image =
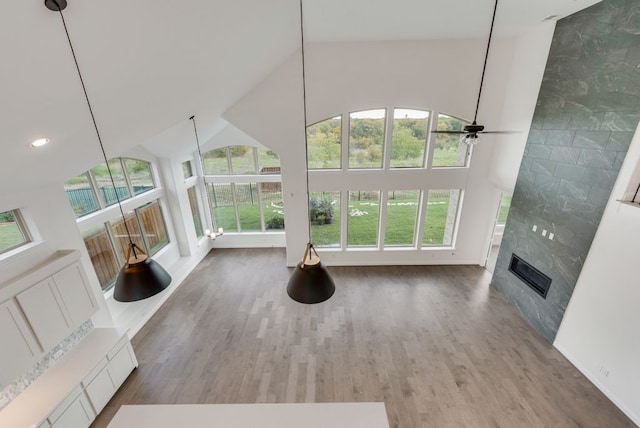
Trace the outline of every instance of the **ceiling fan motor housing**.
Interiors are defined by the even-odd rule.
[[[478,125],[474,123],[475,124],[467,125],[464,127],[464,131],[470,133],[475,133],[480,132],[484,130],[484,126],[482,125]]]

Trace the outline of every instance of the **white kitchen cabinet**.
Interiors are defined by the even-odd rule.
[[[116,387],[118,389],[137,365],[138,363],[130,343],[128,339],[124,345],[114,356],[110,358],[109,364],[107,368]]]
[[[117,344],[112,351],[108,353],[107,358],[108,362],[105,364],[99,363],[93,371],[83,382],[87,394],[95,412],[100,413],[104,407],[133,370],[137,365],[137,360],[127,337],[124,340]],[[100,367],[104,367],[96,374],[95,373]]]
[[[71,333],[71,325],[65,312],[66,312],[54,282],[52,278],[47,278],[15,296],[44,351],[47,352],[63,340],[67,335]]]
[[[108,361],[106,357],[101,362],[83,382],[88,397],[97,415],[100,413],[117,390],[117,388],[112,379],[107,367]],[[96,369],[98,370],[96,374]]]
[[[81,265],[77,262],[52,275],[54,282],[66,311],[71,328],[75,328],[79,326],[93,315],[98,309],[94,296],[88,285],[88,281]]]
[[[62,412],[59,416],[54,412],[55,415],[49,417],[49,421],[51,424],[51,428],[88,428],[91,423],[95,418],[95,414],[84,392],[81,389],[79,393]]]
[[[97,311],[97,305],[85,275],[79,262],[75,262],[23,291],[16,296],[17,300],[34,332],[42,348],[45,352],[53,348]]]
[[[0,304],[0,343],[2,347],[2,363],[0,366],[0,388],[10,383],[30,368],[41,357],[43,353],[14,300],[13,299]]]

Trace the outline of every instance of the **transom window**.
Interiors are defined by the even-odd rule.
[[[284,211],[279,158],[272,150],[248,146],[228,146],[203,153],[205,176],[213,220],[216,228],[222,227],[225,232],[278,232],[284,230]]]
[[[31,242],[31,237],[19,211],[20,210],[9,210],[11,211],[0,212],[0,254],[2,254],[17,248],[30,242]]]
[[[64,186],[67,197],[76,217],[77,218],[115,204],[118,198],[122,201],[143,193],[155,188],[155,184],[150,163],[145,161],[127,158],[115,158],[108,161],[115,184],[115,190],[105,163],[101,164],[82,174],[67,181]]]
[[[429,133],[432,126],[439,130],[462,130],[468,122],[452,116],[439,113],[432,122],[432,112],[425,110],[398,108],[382,108],[352,112],[324,120],[307,127],[307,140],[308,166],[310,170],[337,169],[359,169],[430,168],[458,168],[468,166],[471,148],[462,141],[458,135],[452,135]],[[348,117],[347,135],[343,135],[342,117]],[[342,156],[343,147],[347,153],[345,162]],[[429,156],[429,143],[433,146]]]

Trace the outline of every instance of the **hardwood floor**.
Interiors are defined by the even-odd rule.
[[[285,290],[290,270],[286,268],[283,249],[212,251],[132,341],[140,364],[92,426],[105,427],[121,404],[321,402],[384,401],[391,427],[623,427],[635,425],[561,355],[530,328],[501,297],[488,286],[490,275],[478,266],[370,267],[330,267],[338,288],[330,301],[315,305],[302,305],[289,299]]]

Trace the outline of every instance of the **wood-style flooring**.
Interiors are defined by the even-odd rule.
[[[391,427],[624,427],[635,425],[545,340],[529,327],[489,284],[490,274],[478,266],[367,267],[331,267],[338,290],[330,300],[316,305],[303,305],[290,300],[285,291],[289,275],[283,249],[224,250],[213,250],[132,341],[140,364],[92,426],[104,428],[122,404],[335,402],[384,401]]]

